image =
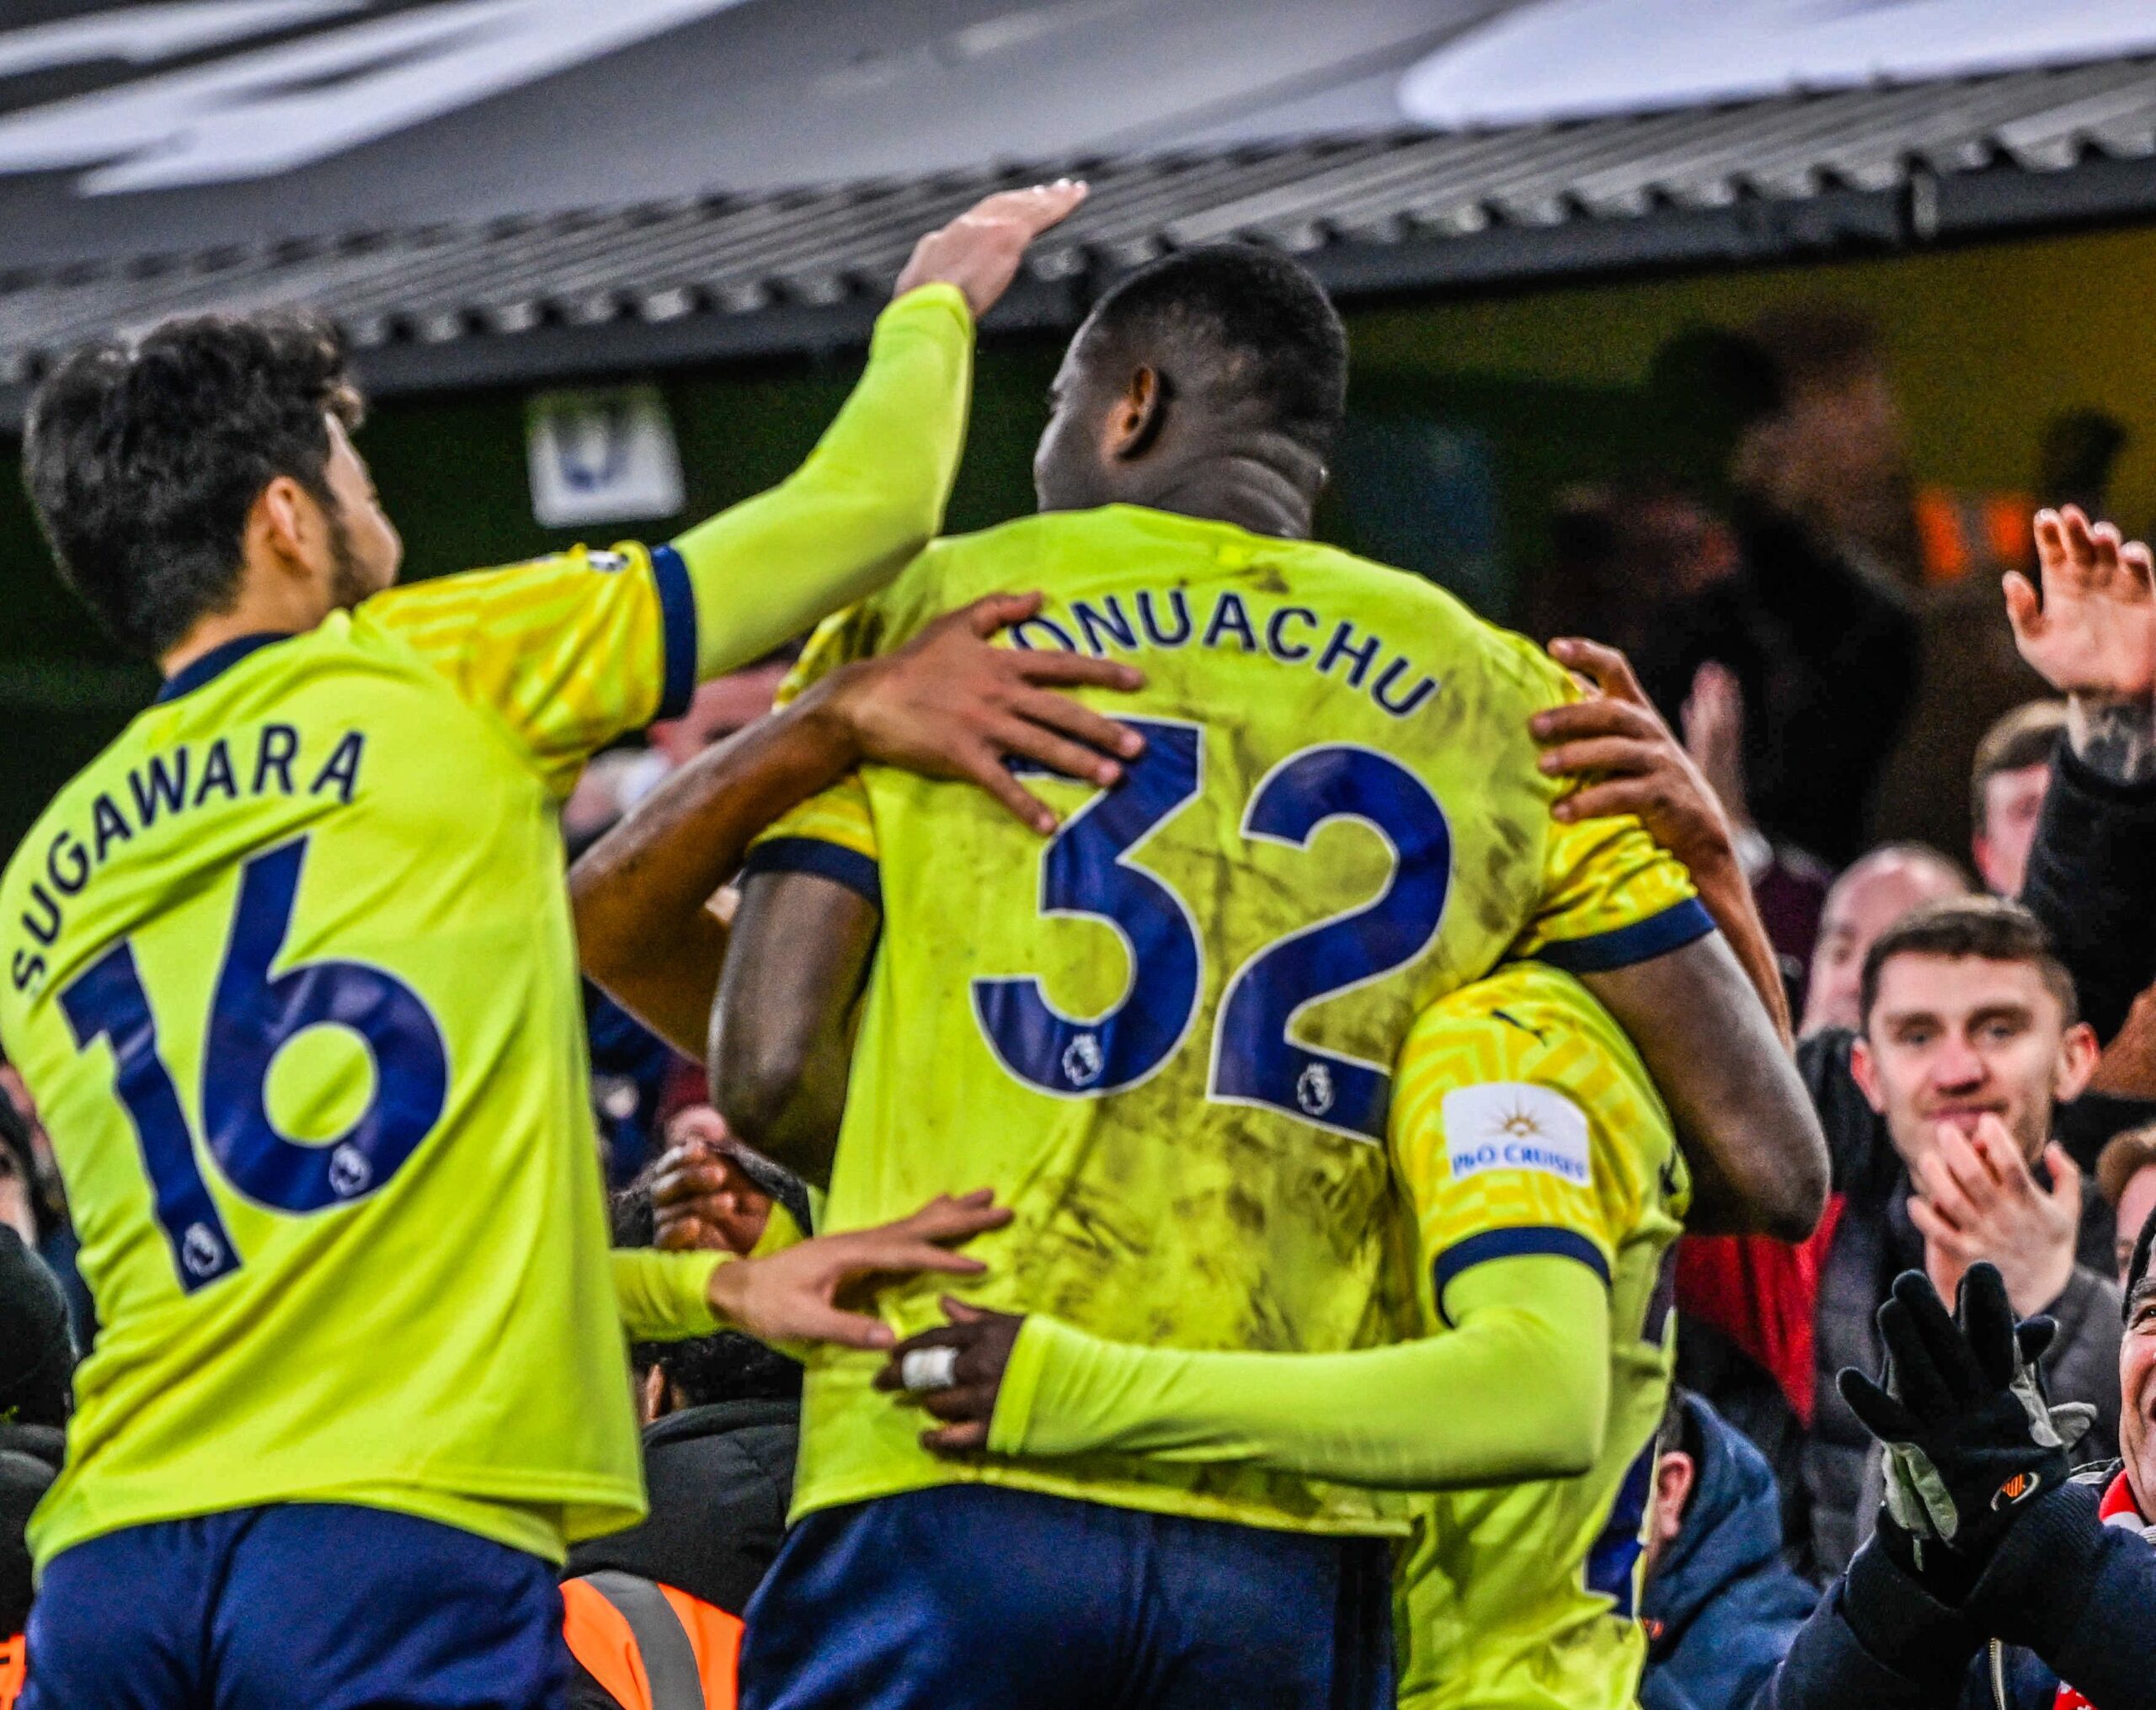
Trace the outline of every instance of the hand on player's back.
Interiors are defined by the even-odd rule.
[[[923,1446],[947,1456],[975,1452],[985,1447],[1001,1384],[1024,1321],[1024,1316],[974,1308],[947,1296],[940,1302],[951,1322],[915,1335],[889,1350],[889,1361],[874,1380],[878,1390],[905,1394],[945,1424],[921,1434]],[[907,1356],[941,1347],[955,1350],[945,1387],[910,1392],[905,1381]]]
[[[1052,184],[990,194],[956,219],[921,238],[895,285],[894,296],[935,282],[953,283],[963,292],[976,319],[986,313],[1010,286],[1027,248],[1041,233],[1063,220],[1086,198],[1087,185],[1065,178]]]
[[[1544,748],[1540,767],[1552,775],[1585,775],[1587,782],[1553,807],[1552,816],[1562,823],[1607,815],[1636,814],[1655,840],[1694,869],[1729,851],[1732,833],[1711,785],[1643,691],[1624,654],[1615,648],[1572,637],[1551,642],[1549,652],[1559,663],[1586,677],[1598,691],[1586,699],[1540,712],[1530,722],[1531,734]]]
[[[934,621],[902,650],[842,668],[819,687],[853,735],[863,758],[934,777],[970,781],[985,789],[1024,823],[1046,835],[1056,828],[1054,813],[1019,785],[1006,761],[1020,758],[1106,787],[1119,780],[1122,769],[1114,757],[1133,759],[1144,747],[1137,732],[1053,690],[1092,686],[1129,692],[1143,685],[1144,675],[1129,666],[1070,653],[992,646],[989,637],[1039,611],[1040,594],[990,595]]]
[[[768,1343],[819,1342],[865,1350],[888,1349],[896,1340],[891,1329],[873,1314],[846,1309],[837,1302],[873,1277],[900,1278],[931,1272],[971,1276],[983,1272],[985,1265],[948,1249],[1011,1221],[1010,1209],[993,1204],[991,1191],[985,1189],[961,1196],[941,1196],[907,1218],[870,1228],[817,1237],[765,1256],[719,1265],[708,1285],[711,1305],[725,1321]]]

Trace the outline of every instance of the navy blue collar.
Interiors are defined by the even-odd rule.
[[[204,685],[243,658],[262,647],[291,638],[291,632],[265,631],[239,636],[203,653],[167,679],[155,696],[156,704],[171,701]]]

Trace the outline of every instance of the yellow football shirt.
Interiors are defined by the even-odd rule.
[[[801,674],[903,642],[937,615],[994,589],[1045,589],[1050,604],[1016,640],[1126,657],[1149,674],[1145,690],[1112,705],[1150,744],[1115,791],[1038,779],[1067,819],[1044,844],[978,792],[873,768],[773,827],[750,867],[818,872],[880,897],[885,927],[866,993],[825,1226],[857,1228],[902,1213],[937,1191],[992,1185],[1017,1213],[1011,1228],[972,1244],[990,1272],[963,1292],[1001,1309],[1042,1311],[1108,1340],[1189,1348],[1337,1351],[1390,1339],[1382,1287],[1393,1215],[1385,1142],[1394,1059],[1418,1010],[1518,950],[1593,969],[1657,955],[1711,930],[1682,869],[1629,819],[1557,826],[1526,720],[1577,692],[1550,661],[1424,582],[1323,546],[1139,509],[1038,516],[931,547],[890,588],[821,633]],[[1134,1507],[1326,1532],[1396,1530],[1373,1494],[1255,1468],[1173,1465],[1136,1455],[953,1465],[917,1446],[918,1419],[869,1388],[875,1357],[821,1351],[811,1359],[797,1512],[968,1478]],[[901,1331],[937,1322],[943,1279],[884,1291],[887,1314]]]
[[[49,807],[0,877],[0,1034],[41,1109],[61,1167],[102,1331],[78,1374],[67,1463],[32,1521],[38,1560],[117,1527],[282,1500],[367,1503],[446,1522],[558,1559],[568,1541],[633,1523],[643,1512],[640,1459],[618,1310],[694,1324],[693,1283],[712,1261],[657,1254],[610,1263],[558,807],[590,749],[684,704],[697,677],[728,670],[893,575],[937,528],[965,431],[972,328],[963,296],[942,285],[909,294],[880,317],[863,381],[797,475],[656,550],[584,552],[389,590],[300,636],[243,637],[188,667]]]
[[[1418,1018],[1401,1057],[1390,1139],[1397,1173],[1417,1227],[1420,1334],[1446,1334],[1445,1286],[1481,1261],[1527,1253],[1569,1256],[1602,1276],[1611,1295],[1610,1407],[1603,1446],[1585,1476],[1414,1499],[1416,1534],[1398,1569],[1396,1634],[1401,1654],[1400,1703],[1414,1710],[1619,1710],[1633,1703],[1646,1643],[1636,1612],[1654,1440],[1668,1394],[1672,1295],[1665,1266],[1689,1201],[1689,1182],[1669,1116],[1637,1052],[1618,1025],[1573,978],[1543,965],[1515,964],[1439,1000]]]

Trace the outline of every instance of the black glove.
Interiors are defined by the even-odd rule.
[[[1877,1383],[1851,1367],[1838,1373],[1839,1392],[1869,1433],[1886,1446],[1886,1512],[1881,1542],[1956,1600],[1971,1582],[2031,1497],[2067,1481],[2068,1446],[2086,1430],[2094,1410],[2081,1407],[2052,1409],[2042,1389],[2038,1361],[2056,1332],[2054,1322],[2041,1317],[2017,1325],[1998,1270],[1981,1262],[1965,1274],[1953,1318],[1924,1274],[1910,1271],[1898,1277],[1876,1317],[1887,1365]]]

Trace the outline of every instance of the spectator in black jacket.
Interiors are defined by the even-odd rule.
[[[2156,993],[2136,1008],[2156,977],[2156,610],[2149,549],[2068,507],[2036,518],[2041,596],[2020,575],[2008,578],[2009,615],[2023,658],[2067,697],[2067,724],[2024,882],[2022,901],[2045,923],[2063,959],[2074,972],[2084,1014],[2107,1048],[2094,1084],[2062,1126],[2062,1138],[2086,1169],[2113,1134],[2156,1116]]]
[[[2156,1700],[2156,1277],[2149,1273],[2156,1218],[2142,1232],[2129,1274],[2121,1358],[2122,1461],[2063,1480],[2064,1449],[2004,1379],[2008,1344],[1985,1336],[1965,1296],[1956,1335],[1932,1340],[1945,1361],[1915,1357],[1946,1377],[1928,1407],[1913,1393],[1907,1341],[1897,1344],[1896,1388],[1908,1405],[1900,1437],[1921,1453],[1954,1511],[1955,1533],[1944,1539],[1927,1505],[1921,1533],[1888,1515],[1805,1627],[1758,1706],[1764,1710],[2147,1710]],[[1916,1306],[1910,1277],[1897,1285],[1897,1298]],[[1921,1313],[1905,1316],[1903,1334],[1918,1327]]]
[[[2147,855],[2156,841],[2156,605],[2150,549],[2069,508],[2036,518],[2041,594],[2018,573],[2007,578],[2009,613],[2023,658],[2068,698],[2067,734],[2025,878],[2022,900],[2049,926],[2062,955],[2075,970],[2084,1014],[2103,1038],[2116,1033],[2136,998],[2156,976],[2156,879]]]
[[[1748,1702],[1773,1673],[1818,1600],[1817,1591],[1783,1564],[1778,1499],[1772,1472],[1757,1449],[1702,1399],[1681,1389],[1673,1391],[1663,1441],[1659,1443],[1642,1611],[1650,1649],[1638,1698],[1643,1710],[1724,1710]]]

